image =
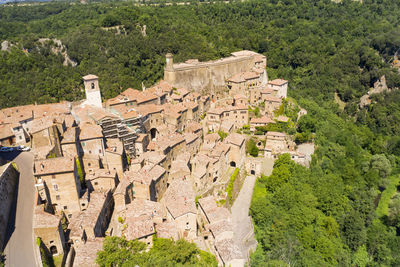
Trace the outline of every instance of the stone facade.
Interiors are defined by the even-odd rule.
[[[16,189],[18,185],[18,181],[19,173],[15,169],[11,163],[5,164],[7,165],[0,166],[0,251],[2,251],[5,245],[4,243],[7,231],[8,224],[13,202],[16,201],[15,196]]]

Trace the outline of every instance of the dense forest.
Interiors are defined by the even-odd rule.
[[[137,6],[130,2],[96,3],[85,5],[74,3],[53,3],[26,7],[0,6],[0,41],[7,40],[11,45],[8,51],[0,51],[0,106],[5,107],[36,102],[40,103],[83,98],[81,77],[89,73],[99,75],[103,98],[112,97],[128,87],[141,88],[142,81],[147,87],[162,78],[165,53],[173,52],[175,61],[197,58],[205,60],[223,57],[234,51],[243,49],[254,50],[267,56],[269,78],[281,77],[290,81],[288,94],[309,112],[298,123],[298,132],[314,133],[316,149],[310,168],[297,165],[284,155],[276,161],[272,175],[258,178],[252,202],[251,211],[259,244],[251,259],[251,266],[394,266],[400,266],[400,195],[397,191],[400,173],[400,92],[396,90],[400,85],[400,75],[390,64],[400,47],[400,2],[391,0],[344,1],[337,3],[327,0],[265,0],[210,4]],[[382,75],[385,75],[390,92],[373,96],[371,105],[364,108],[358,108],[359,100]],[[64,57],[51,51],[51,44],[41,45],[38,38],[56,38],[62,41],[70,58],[77,63],[76,67],[63,65]],[[334,100],[335,92],[346,105],[342,110]],[[146,35],[142,30],[146,24]]]

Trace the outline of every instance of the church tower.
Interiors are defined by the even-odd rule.
[[[85,104],[94,106],[102,108],[102,103],[100,90],[98,81],[98,77],[90,74],[83,77],[84,83],[85,88],[86,98]]]
[[[166,56],[166,68],[167,70],[171,70],[175,69],[173,67],[173,55],[171,53],[167,53]]]

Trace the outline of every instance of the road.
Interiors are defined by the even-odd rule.
[[[20,173],[18,189],[17,204],[15,219],[15,228],[11,227],[9,234],[11,236],[4,251],[6,259],[6,266],[15,267],[28,267],[37,265],[35,259],[34,248],[33,231],[32,227],[35,189],[34,190],[33,167],[33,153],[23,152],[16,157],[13,161],[17,164]],[[9,160],[12,158],[6,158]]]
[[[251,218],[249,215],[249,209],[251,201],[254,185],[256,180],[256,176],[251,175],[246,177],[241,190],[231,209],[233,225],[234,227],[234,241],[241,251],[245,258],[248,258],[250,250],[255,251],[257,246],[257,242],[255,239],[253,226]]]

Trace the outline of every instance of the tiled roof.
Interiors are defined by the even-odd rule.
[[[191,182],[184,180],[173,180],[164,195],[165,204],[169,212],[170,212],[174,219],[188,213],[192,213],[196,214],[197,212],[195,202],[195,197]]]
[[[56,158],[52,158],[43,160],[39,160],[34,162],[34,167],[35,175],[40,175],[58,173],[69,172],[73,172],[74,170],[75,162],[74,158],[62,157],[58,157]]]

